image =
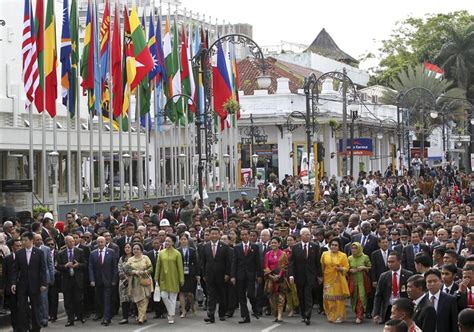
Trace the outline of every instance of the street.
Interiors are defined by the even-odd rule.
[[[199,307],[195,315],[191,314],[186,318],[182,319],[177,316],[174,325],[169,325],[165,319],[152,319],[153,313],[148,313],[149,321],[145,324],[140,326],[133,321],[133,318],[129,319],[129,324],[123,325],[119,325],[120,316],[115,316],[110,326],[106,327],[101,326],[99,322],[95,322],[88,318],[85,324],[76,322],[74,327],[65,328],[66,318],[60,302],[60,310],[62,311],[55,323],[50,323],[47,328],[42,329],[42,331],[112,331],[131,331],[135,332],[152,331],[165,328],[169,331],[189,332],[190,331],[224,331],[228,332],[235,331],[243,331],[268,332],[293,331],[302,330],[323,332],[344,331],[382,331],[383,325],[376,325],[371,322],[367,321],[357,326],[354,322],[355,318],[347,306],[348,314],[347,321],[341,324],[332,324],[327,322],[325,316],[318,315],[314,309],[310,327],[303,324],[299,316],[289,318],[284,315],[284,322],[275,324],[269,316],[263,317],[257,320],[252,317],[251,323],[242,325],[238,324],[241,316],[237,310],[233,318],[227,319],[224,323],[217,320],[215,324],[206,324],[203,320],[205,312]],[[11,331],[11,329],[3,329],[0,331]]]

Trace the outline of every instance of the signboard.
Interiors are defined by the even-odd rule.
[[[16,216],[18,212],[28,211],[32,214],[32,180],[0,180],[0,220],[11,217]]]
[[[245,187],[251,187],[252,185],[252,168],[242,168],[241,171],[241,185]]]
[[[373,140],[370,138],[354,138],[353,141],[353,155],[358,156],[372,156],[373,154]],[[350,156],[351,146],[351,140],[347,138],[347,148],[346,155]],[[339,139],[338,150],[338,154],[341,155],[343,154],[342,149],[342,139]]]
[[[417,155],[421,157],[421,148],[411,148],[410,154],[410,158],[414,158],[416,154]],[[424,148],[424,158],[428,158],[428,148]]]

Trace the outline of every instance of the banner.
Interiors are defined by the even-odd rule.
[[[358,156],[372,156],[373,154],[373,140],[370,138],[354,138],[353,141],[353,155]],[[349,156],[351,152],[351,140],[347,138],[347,148],[346,155]],[[343,154],[342,149],[342,139],[339,139],[338,150],[338,154],[341,155]]]

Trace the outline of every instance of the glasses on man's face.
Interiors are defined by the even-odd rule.
[[[49,243],[46,245],[50,246],[54,246],[54,243]]]

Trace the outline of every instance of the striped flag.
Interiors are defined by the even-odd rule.
[[[168,16],[165,25],[165,32],[163,42],[163,58],[165,62],[165,65],[167,77],[165,81],[165,94],[167,99],[174,95],[173,90],[173,67],[172,69],[173,63],[173,59],[171,40],[171,36]],[[167,115],[172,122],[176,122],[177,118],[175,111],[174,103],[171,103],[169,107]]]
[[[188,47],[185,32],[185,28],[183,24],[181,32],[181,70],[182,88],[183,94],[190,96],[192,99],[191,82],[191,75],[192,73],[189,68],[188,51]],[[186,101],[193,113],[188,114],[188,121],[192,121],[192,115],[195,111],[194,105],[191,99]],[[194,88],[194,81],[192,85]]]
[[[221,132],[225,127],[225,121],[227,117],[227,112],[224,108],[224,104],[230,99],[232,98],[232,91],[231,84],[227,67],[226,60],[221,43],[218,43],[217,48],[217,61],[216,66],[213,67],[212,72],[213,80],[214,102],[214,110],[216,114],[220,117],[221,123]]]
[[[93,46],[94,40],[93,36],[94,24],[92,17],[92,8],[91,1],[89,0],[88,3],[86,19],[86,25],[84,37],[83,47],[83,51],[80,66],[82,81],[81,85],[85,95],[87,90],[88,100],[88,107],[89,111],[92,111],[94,102],[94,98],[93,94],[94,84],[93,57]]]
[[[39,76],[37,58],[34,28],[34,23],[31,4],[30,0],[25,0],[24,7],[23,37],[22,45],[23,65],[23,81],[26,97],[25,109],[33,102],[36,89],[38,88],[39,82]]]
[[[100,29],[100,72],[101,98],[101,110],[103,118],[109,119],[110,117],[109,111],[110,99],[110,94],[108,82],[109,68],[108,69],[109,63],[110,35],[110,22],[109,5],[108,0],[106,0],[105,7]]]
[[[31,31],[35,33],[34,39],[36,40],[37,60],[39,76],[39,85],[35,91],[34,102],[38,112],[41,113],[44,111],[44,4],[43,0],[37,0],[35,9],[36,13],[35,17],[35,25],[33,30],[33,24]]]
[[[173,95],[178,95],[182,94],[182,84],[180,67],[179,54],[179,38],[178,29],[175,18],[174,20],[173,33],[172,63],[171,64],[172,84],[172,91]],[[179,96],[173,98],[175,106],[176,114],[178,118],[175,120],[179,120],[181,123],[184,119],[184,112],[182,102],[182,98]]]
[[[77,74],[79,59],[79,42],[78,29],[77,6],[77,0],[72,0],[70,16],[70,22],[71,44],[71,69],[69,98],[70,100],[69,106],[70,116],[72,119],[75,115],[76,108],[77,102]]]
[[[97,0],[94,0],[94,5],[93,20],[95,29],[93,29],[93,62],[94,80],[93,78],[94,86],[94,108],[97,115],[101,114],[102,85],[101,79],[100,62],[100,56],[99,52],[100,47],[99,40],[99,31],[97,31],[98,23],[99,22],[98,17],[98,4]]]
[[[45,26],[44,55],[45,86],[45,107],[51,117],[56,117],[57,86],[57,59],[56,36],[56,29],[54,9],[54,0],[48,0],[46,13]]]
[[[63,0],[63,14],[61,40],[60,58],[61,66],[61,91],[62,101],[63,105],[68,106],[70,113],[73,106],[71,100],[72,95],[71,92],[71,54],[72,50],[71,45],[70,30],[70,26],[68,10],[68,0]]]
[[[122,62],[123,68],[122,72],[123,74],[123,99],[122,112],[121,123],[123,132],[128,130],[128,112],[130,105],[130,92],[131,94],[130,86],[134,78],[136,73],[136,69],[134,65],[133,56],[133,44],[132,44],[128,10],[125,4],[124,11],[124,30],[123,53],[123,58]]]
[[[112,65],[111,63],[112,71],[112,82],[113,104],[113,114],[115,118],[119,118],[119,122],[120,122],[122,111],[123,92],[122,73],[122,55],[120,33],[119,12],[117,3],[116,2],[115,7],[114,23],[112,37],[112,52],[111,57]]]

